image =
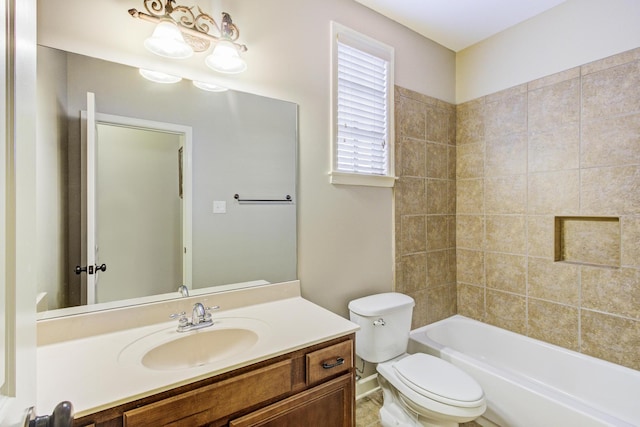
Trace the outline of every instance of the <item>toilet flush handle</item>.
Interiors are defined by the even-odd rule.
[[[384,320],[385,319],[380,318],[376,320],[373,323],[374,326],[385,326],[386,324]]]

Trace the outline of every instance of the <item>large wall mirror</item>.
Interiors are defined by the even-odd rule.
[[[188,79],[168,86],[143,79],[137,68],[46,47],[38,46],[38,105],[37,128],[39,260],[38,287],[43,318],[73,312],[68,308],[94,302],[96,308],[110,307],[158,294],[168,297],[179,297],[178,286],[185,284],[192,291],[221,289],[221,285],[270,283],[296,279],[296,204],[297,104],[236,91],[212,92],[198,89]],[[99,271],[92,302],[87,287],[87,272],[75,273],[76,266],[86,267],[87,215],[87,143],[83,129],[88,93],[94,93],[97,128],[95,185],[98,264],[106,263],[106,272]],[[245,204],[237,198],[254,200]]]

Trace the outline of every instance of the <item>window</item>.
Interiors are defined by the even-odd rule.
[[[387,187],[392,187],[395,180],[393,162],[393,58],[394,52],[392,48],[332,21],[332,152],[331,183],[336,184],[365,185]]]

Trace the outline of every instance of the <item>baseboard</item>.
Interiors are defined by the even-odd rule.
[[[379,390],[380,388],[377,380],[378,374],[376,373],[367,377],[359,379],[356,383],[356,400],[363,398]]]

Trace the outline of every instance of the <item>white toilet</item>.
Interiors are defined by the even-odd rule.
[[[359,325],[361,329],[356,332],[356,354],[366,362],[377,363],[378,379],[383,392],[383,406],[380,411],[380,420],[383,427],[428,426],[452,427],[475,419],[484,413],[486,406],[484,392],[480,386],[472,377],[453,365],[439,358],[422,353],[406,354],[409,337],[414,300],[407,295],[392,292],[373,295],[354,300],[349,303],[350,320]]]

